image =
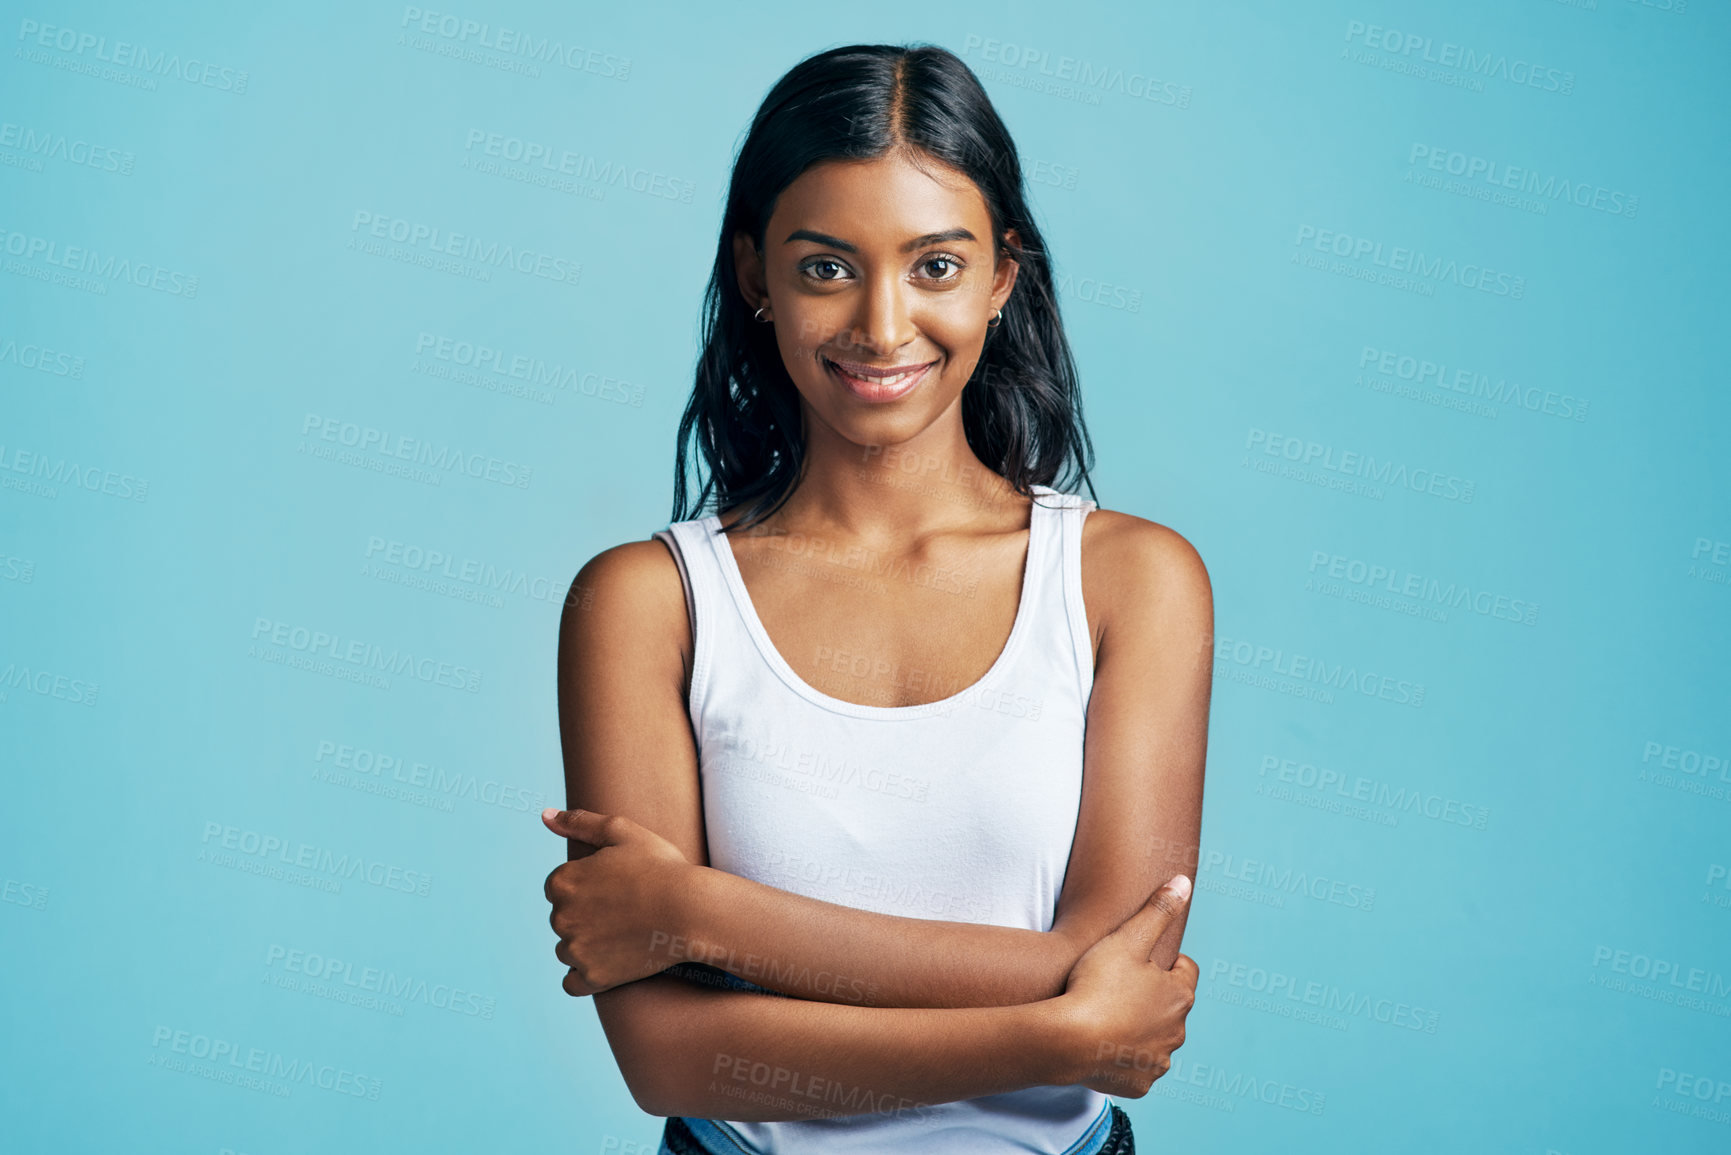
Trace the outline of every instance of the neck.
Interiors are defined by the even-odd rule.
[[[934,534],[1025,521],[1027,500],[1016,495],[1006,480],[981,463],[967,443],[960,418],[959,401],[950,414],[911,439],[892,445],[863,445],[847,439],[808,413],[805,423],[806,447],[802,475],[789,499],[766,524],[767,532],[815,532],[885,548],[906,547]]]

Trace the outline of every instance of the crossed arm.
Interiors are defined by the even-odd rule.
[[[884,915],[808,898],[707,867],[695,745],[685,706],[691,637],[677,571],[665,548],[654,542],[633,543],[599,554],[576,578],[591,596],[567,601],[559,644],[559,709],[570,807],[625,817],[667,839],[691,865],[685,886],[654,911],[650,949],[660,965],[755,958],[774,962],[747,978],[794,998],[706,988],[659,975],[598,992],[596,1010],[633,1097],[648,1112],[745,1120],[811,1117],[810,1101],[748,1102],[728,1095],[725,1074],[741,1063],[765,1063],[793,1074],[792,1084],[863,1088],[875,1104],[931,1104],[1053,1083],[1088,1081],[1092,1046],[1106,1025],[1058,999],[1082,953],[1140,909],[1157,886],[1196,869],[1211,670],[1212,606],[1206,570],[1181,536],[1137,518],[1097,510],[1085,523],[1083,584],[1098,652],[1084,751],[1084,786],[1076,835],[1052,932]],[[1185,916],[1180,912],[1153,943],[1149,958],[1165,969],[1178,957]],[[573,841],[571,858],[591,852]]]

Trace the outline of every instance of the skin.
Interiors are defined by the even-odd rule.
[[[1172,529],[1128,514],[1096,509],[1083,522],[1082,585],[1096,668],[1084,745],[1084,787],[1076,836],[1052,932],[884,915],[806,898],[708,867],[695,744],[685,705],[693,650],[681,585],[671,554],[654,540],[607,549],[580,571],[562,619],[559,652],[560,716],[570,810],[543,816],[571,855],[545,883],[568,994],[590,994],[633,1098],[650,1114],[750,1120],[812,1118],[812,1101],[752,1102],[717,1091],[717,1076],[748,1060],[871,1092],[875,1102],[933,1104],[1045,1084],[1079,1083],[1137,1098],[1167,1069],[1195,996],[1196,964],[1178,951],[1188,912],[1188,880],[1197,864],[1214,624],[1210,583],[1197,552]],[[1015,620],[1031,504],[973,457],[963,433],[959,396],[977,364],[991,318],[1013,292],[1018,267],[991,242],[991,218],[977,187],[932,159],[893,152],[873,161],[817,164],[779,197],[759,253],[744,235],[734,241],[740,293],[768,319],[801,401],[808,457],[793,497],[758,531],[729,537],[749,595],[775,646],[800,677],[827,695],[881,706],[936,701],[976,682],[993,664]],[[790,979],[781,998],[698,986],[656,973],[678,961],[736,962],[748,955],[855,980],[801,989]],[[880,366],[934,363],[911,394],[886,404],[859,400],[826,368],[823,357]],[[935,582],[845,582],[856,570],[821,559],[854,556],[957,575],[971,597]],[[870,654],[876,675],[838,674],[828,654]],[[919,463],[919,486],[908,486],[907,454]],[[822,552],[792,549],[814,537],[829,543]]]

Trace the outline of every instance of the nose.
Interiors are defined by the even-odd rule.
[[[894,274],[874,278],[865,292],[860,294],[858,307],[851,330],[846,334],[847,343],[877,356],[885,356],[909,343],[916,336],[907,288]]]

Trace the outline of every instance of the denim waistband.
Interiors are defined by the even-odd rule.
[[[675,1117],[668,1119],[657,1155],[760,1155],[756,1150],[728,1129],[711,1120]],[[1116,1104],[1108,1102],[1080,1139],[1065,1151],[1063,1155],[1134,1155],[1134,1142],[1128,1117]]]

